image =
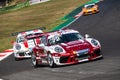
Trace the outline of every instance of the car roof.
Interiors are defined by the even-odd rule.
[[[26,39],[37,38],[42,36],[42,33],[38,33],[40,34],[36,34],[25,36]]]
[[[39,29],[34,29],[36,30],[32,30],[21,32],[16,36],[18,37],[22,37],[25,36],[23,37],[30,36],[31,36],[35,34],[39,34],[43,33],[43,31]]]
[[[44,33],[42,35],[50,36],[53,35],[59,35],[63,34],[76,33],[80,33],[78,31],[71,29],[61,29],[56,31]]]

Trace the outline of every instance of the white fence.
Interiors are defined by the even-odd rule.
[[[48,1],[50,0],[30,0],[30,5],[36,4]]]

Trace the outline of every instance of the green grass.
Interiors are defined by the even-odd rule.
[[[54,27],[64,22],[61,19],[60,21],[61,18],[69,13],[75,9],[79,6],[91,0],[51,0],[51,1],[39,4],[34,5],[27,7],[14,11],[7,12],[3,14],[0,14],[0,42],[2,45],[0,47],[0,51],[2,51],[6,49],[12,48],[12,46],[11,41],[15,40],[15,37],[12,37],[10,34],[14,32],[17,32],[31,29],[40,27],[45,26],[46,28],[45,32],[50,30]]]
[[[26,1],[28,0],[10,0],[10,2],[8,4],[9,6],[19,4],[17,3],[21,3]]]

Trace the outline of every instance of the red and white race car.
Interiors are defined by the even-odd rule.
[[[13,51],[15,60],[20,60],[22,58],[30,58],[31,56],[31,51],[34,46],[35,48],[35,45],[40,44],[40,34],[44,32],[40,29],[44,29],[42,28],[37,28],[39,29],[34,29],[20,32],[11,34],[14,36],[17,35],[16,41],[13,43]]]
[[[33,49],[32,54],[32,58],[31,56],[32,62],[34,67],[36,67],[42,64],[49,64],[50,67],[55,67],[57,65],[64,65],[73,64],[86,61],[94,60],[100,58],[102,58],[101,50],[101,46],[99,41],[95,39],[91,38],[89,38],[87,34],[85,37],[85,39],[78,31],[71,29],[65,29],[61,30],[53,32],[45,33],[41,34],[41,44],[36,45]]]

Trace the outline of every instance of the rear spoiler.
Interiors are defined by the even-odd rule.
[[[11,33],[11,36],[15,36],[19,34],[20,33],[30,31],[40,29],[41,30],[45,30],[47,28],[45,27],[39,27],[41,28],[30,29],[32,30],[27,30],[19,32]]]

